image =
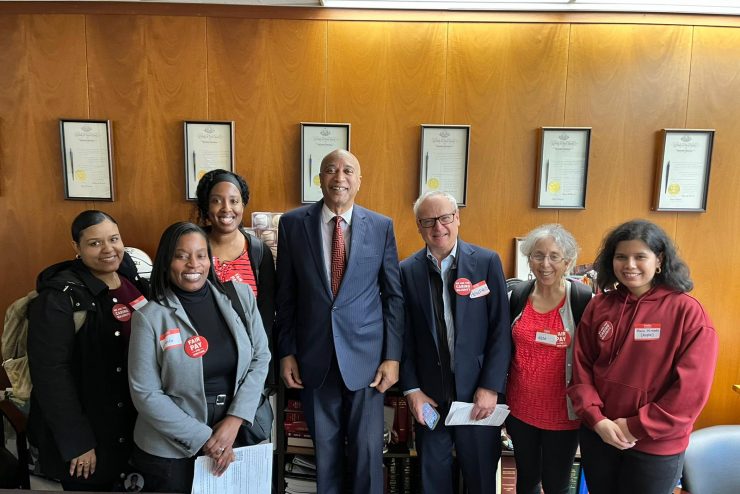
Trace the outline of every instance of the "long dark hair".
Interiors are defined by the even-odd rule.
[[[117,225],[116,220],[108,214],[99,210],[85,210],[76,216],[71,225],[71,235],[74,242],[78,244],[83,230],[108,220]]]
[[[690,277],[689,268],[678,255],[675,245],[665,231],[655,224],[646,220],[637,219],[621,224],[607,234],[595,262],[595,267],[597,271],[597,284],[602,290],[613,288],[618,281],[613,268],[613,259],[618,243],[622,241],[639,240],[645,243],[655,255],[661,258],[661,272],[654,275],[653,283],[665,285],[678,291],[687,292],[693,290],[693,283]]]
[[[210,193],[213,187],[218,183],[226,181],[236,186],[240,193],[244,208],[246,208],[249,201],[250,194],[248,185],[245,179],[236,173],[221,169],[215,169],[208,172],[202,176],[198,183],[196,191],[197,220],[200,225],[204,226],[207,224],[210,199]]]
[[[207,279],[220,290],[222,290],[221,284],[218,281],[213,267],[211,247],[206,234],[204,230],[196,224],[188,222],[178,222],[169,226],[163,233],[161,237],[154,261],[150,280],[152,300],[161,301],[165,299],[167,290],[171,287],[171,282],[169,274],[170,268],[176,247],[180,238],[186,234],[195,233],[200,234],[206,241],[209,259],[212,260]]]

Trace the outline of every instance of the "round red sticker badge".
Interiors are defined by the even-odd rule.
[[[599,328],[598,332],[598,336],[600,340],[605,341],[610,339],[613,335],[614,329],[612,323],[608,321],[604,321]]]
[[[192,358],[199,358],[206,354],[208,350],[208,343],[205,337],[201,336],[192,336],[185,341],[184,348],[187,355]]]
[[[454,289],[457,294],[463,296],[468,296],[470,293],[472,288],[472,284],[470,280],[466,278],[458,278],[454,283]]]
[[[567,331],[563,330],[558,332],[557,336],[556,347],[559,348],[566,348],[570,346],[571,342],[571,334]]]
[[[132,316],[130,309],[126,305],[118,303],[114,305],[112,309],[112,313],[115,319],[122,322],[129,321]]]

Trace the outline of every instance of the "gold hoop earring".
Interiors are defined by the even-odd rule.
[[[656,274],[660,274],[662,271],[661,267],[659,265],[656,269]]]
[[[81,259],[81,256],[78,254],[76,254],[75,257],[75,259],[79,259],[77,260]]]

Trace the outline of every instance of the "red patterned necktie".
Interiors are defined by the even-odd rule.
[[[344,273],[346,260],[345,249],[345,244],[341,224],[342,220],[342,216],[334,216],[335,226],[332,240],[331,259],[331,288],[334,295],[336,297]]]

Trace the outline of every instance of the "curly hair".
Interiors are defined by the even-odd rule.
[[[221,169],[215,169],[208,172],[202,176],[197,185],[196,194],[197,221],[202,226],[207,225],[210,197],[210,193],[213,187],[218,183],[225,181],[232,183],[239,189],[245,208],[249,201],[249,188],[245,179],[236,173]]]
[[[673,242],[663,229],[653,223],[646,220],[638,219],[621,224],[609,232],[604,239],[599,253],[594,264],[597,271],[597,284],[601,290],[613,288],[618,282],[613,266],[613,259],[618,243],[623,241],[638,240],[644,242],[661,261],[661,270],[654,275],[653,284],[661,284],[679,291],[688,292],[693,289],[693,283],[690,277],[689,268],[678,255],[677,250]]]
[[[573,235],[560,224],[545,224],[534,229],[528,233],[520,247],[520,252],[528,258],[534,250],[537,243],[541,240],[551,238],[562,252],[564,257],[567,262],[566,273],[569,273],[575,265],[579,249],[578,244]]]

